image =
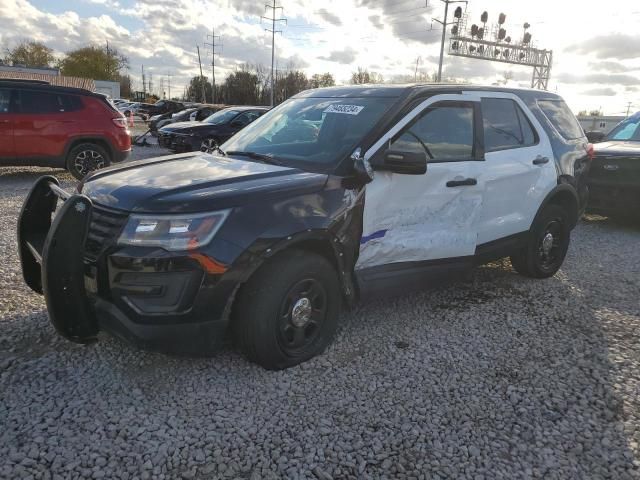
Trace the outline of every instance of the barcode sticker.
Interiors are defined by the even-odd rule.
[[[324,113],[335,113],[351,115],[358,115],[364,108],[364,106],[352,105],[331,104],[328,108],[324,110]]]

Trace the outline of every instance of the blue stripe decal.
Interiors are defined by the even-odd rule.
[[[363,245],[368,242],[375,239],[382,238],[383,238],[388,230],[389,229],[383,229],[385,230],[380,230],[373,233],[367,236],[362,236],[360,241],[361,245]]]

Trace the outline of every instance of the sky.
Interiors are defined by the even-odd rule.
[[[259,18],[270,13],[260,0],[0,0],[0,48],[4,51],[24,40],[39,40],[53,48],[57,55],[88,44],[103,45],[107,42],[129,58],[129,72],[138,88],[142,64],[147,74],[151,73],[156,87],[163,81],[166,93],[170,74],[173,96],[180,95],[191,77],[199,74],[196,45],[200,46],[205,76],[211,77],[211,49],[206,46],[213,29],[222,46],[216,49],[216,81],[220,82],[243,63],[261,64],[269,69],[271,61],[271,34],[264,30],[272,25]],[[278,24],[275,54],[278,69],[297,68],[308,74],[331,72],[339,83],[348,83],[351,73],[360,67],[380,73],[387,82],[413,77],[415,73],[430,74],[436,72],[442,29],[434,20],[443,18],[445,4],[439,0],[279,0],[278,15],[288,20]],[[528,22],[535,46],[554,51],[549,89],[562,95],[574,111],[600,109],[606,114],[617,115],[624,114],[630,101],[632,111],[640,110],[640,35],[636,27],[640,19],[640,4],[635,0],[616,0],[608,10],[605,3],[570,0],[470,0],[465,8],[470,21],[479,23],[481,12],[488,11],[490,24],[497,21],[499,13],[506,13],[507,34],[521,39],[523,23]],[[509,77],[508,86],[530,86],[533,68],[450,56],[445,53],[443,76],[473,83],[492,84]]]

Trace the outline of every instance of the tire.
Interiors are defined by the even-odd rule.
[[[339,279],[332,265],[323,256],[298,250],[290,250],[279,255],[260,268],[241,290],[236,300],[232,324],[232,331],[235,343],[249,360],[269,370],[279,370],[300,364],[323,352],[332,339],[337,329],[342,298]]]
[[[111,164],[111,158],[106,149],[96,143],[82,143],[72,148],[67,155],[66,164],[67,169],[76,179],[81,180],[89,173],[96,170],[107,167]]]
[[[210,153],[213,151],[214,147],[220,143],[218,138],[214,137],[208,137],[203,139],[201,143],[200,150],[201,152]]]
[[[563,207],[548,204],[536,219],[531,231],[526,247],[511,256],[511,263],[515,270],[521,275],[533,278],[550,278],[560,269],[566,255],[570,240],[569,216]]]

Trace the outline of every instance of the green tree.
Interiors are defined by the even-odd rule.
[[[33,68],[51,68],[55,60],[52,49],[40,42],[32,41],[25,41],[16,46],[15,48],[7,50],[7,55],[5,59],[6,63],[16,66],[20,65]]]
[[[63,75],[95,79],[96,80],[120,81],[120,71],[128,67],[129,63],[127,57],[119,53],[116,49],[107,47],[103,48],[94,46],[90,46],[68,52],[65,58],[59,62],[59,66]]]
[[[275,94],[274,102],[279,103],[300,92],[306,90],[309,82],[304,72],[297,70],[290,71],[283,75],[276,77]]]
[[[119,80],[120,84],[120,94],[121,98],[131,98],[133,94],[132,81],[130,75],[121,75]]]
[[[308,88],[319,88],[335,86],[335,80],[332,74],[327,72],[323,74],[315,74],[309,79],[309,83]]]
[[[239,70],[231,74],[226,78],[219,94],[226,104],[247,105],[256,104],[260,103],[261,93],[261,82],[255,68],[248,65],[242,65]]]
[[[212,85],[206,77],[196,76],[191,79],[191,80],[186,93],[187,97],[190,101],[205,102],[212,96]],[[204,83],[205,98],[203,100],[203,81]]]
[[[365,68],[358,67],[357,71],[352,73],[351,80],[351,84],[357,85],[364,84],[372,84],[383,83],[383,77],[379,74],[375,72],[371,72]]]

